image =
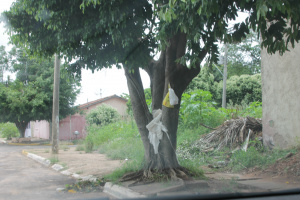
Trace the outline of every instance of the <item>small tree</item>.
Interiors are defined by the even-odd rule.
[[[8,122],[6,123],[0,123],[0,135],[1,137],[5,137],[7,139],[11,139],[13,137],[18,137],[19,135],[19,133],[17,127],[12,123]]]
[[[86,115],[86,120],[89,125],[95,124],[96,125],[107,125],[107,124],[115,122],[120,119],[120,116],[116,109],[108,105],[104,104],[103,104],[99,106],[98,106]]]
[[[19,131],[21,137],[24,137],[26,127],[30,121],[41,120],[46,120],[51,121],[52,116],[53,86],[53,74],[54,68],[53,63],[53,59],[43,59],[36,57],[30,59],[25,49],[17,49],[13,48],[11,52],[13,59],[9,62],[13,63],[13,71],[17,72],[15,81],[9,82],[5,85],[0,83],[0,122],[10,122],[15,123]],[[79,87],[79,80],[67,74],[62,68],[61,70],[63,75],[60,80],[60,89],[62,92],[59,100],[61,105],[60,110],[60,119],[75,112],[74,103],[79,92],[78,85]]]

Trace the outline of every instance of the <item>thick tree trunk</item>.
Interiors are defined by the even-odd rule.
[[[20,134],[20,137],[23,138],[25,137],[25,131],[27,126],[29,122],[15,122],[16,126],[17,127]]]
[[[129,91],[131,99],[134,117],[138,127],[145,150],[145,157],[144,176],[148,177],[152,175],[153,172],[166,172],[171,178],[182,177],[186,176],[179,164],[176,156],[177,132],[180,104],[181,97],[184,91],[193,78],[200,72],[200,66],[195,68],[188,69],[186,65],[179,64],[176,60],[182,57],[185,53],[186,43],[187,39],[185,34],[180,33],[172,37],[169,41],[169,46],[162,52],[158,61],[152,61],[146,69],[145,69],[150,76],[152,97],[152,109],[155,110],[162,109],[162,124],[168,129],[163,134],[163,136],[158,147],[158,153],[155,154],[153,146],[148,138],[149,132],[145,125],[150,123],[153,117],[147,106],[144,94],[144,90],[138,69],[131,71],[124,66]],[[169,90],[168,85],[174,90],[179,99],[179,104],[174,106],[174,108],[168,108],[162,105],[163,99]],[[204,52],[201,58],[204,58],[205,54]]]

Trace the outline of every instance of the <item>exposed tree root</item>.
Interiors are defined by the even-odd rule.
[[[180,180],[189,180],[192,175],[190,171],[187,169],[183,167],[179,167],[175,168],[172,168],[160,170],[141,170],[137,172],[133,172],[125,174],[120,180],[121,182],[130,181],[134,181],[133,185],[134,184],[139,182],[148,183],[157,182],[173,180],[173,181]]]

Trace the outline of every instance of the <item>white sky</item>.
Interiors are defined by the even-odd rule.
[[[123,93],[129,93],[128,91],[126,79],[123,70],[114,67],[111,69],[104,69],[100,71],[95,71],[93,74],[91,70],[82,70],[81,93],[77,96],[77,100],[75,105],[80,104],[86,103],[88,101],[92,101],[101,98],[100,93],[100,89],[103,97],[104,97],[116,94],[116,95],[120,95]],[[2,22],[0,25],[0,45],[6,46],[7,52],[10,48],[8,46],[8,36],[4,33],[5,31],[4,25]],[[9,10],[11,4],[14,0],[1,0],[0,7],[0,13],[6,10]],[[150,81],[148,76],[145,71],[141,71],[142,81],[143,79],[144,88],[150,88]],[[6,80],[6,76],[10,73],[5,73],[4,77]]]

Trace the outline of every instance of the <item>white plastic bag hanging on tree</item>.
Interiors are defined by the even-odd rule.
[[[153,115],[154,119],[145,127],[149,130],[149,134],[148,137],[151,144],[153,145],[155,155],[156,154],[158,154],[158,148],[161,138],[162,140],[163,135],[163,131],[167,133],[167,131],[166,127],[162,124],[161,119],[162,115],[162,111],[159,109],[160,110],[155,110],[153,111]]]
[[[170,87],[169,90],[169,94],[170,104],[173,105],[173,106],[178,104],[178,97],[176,95],[174,90]]]

